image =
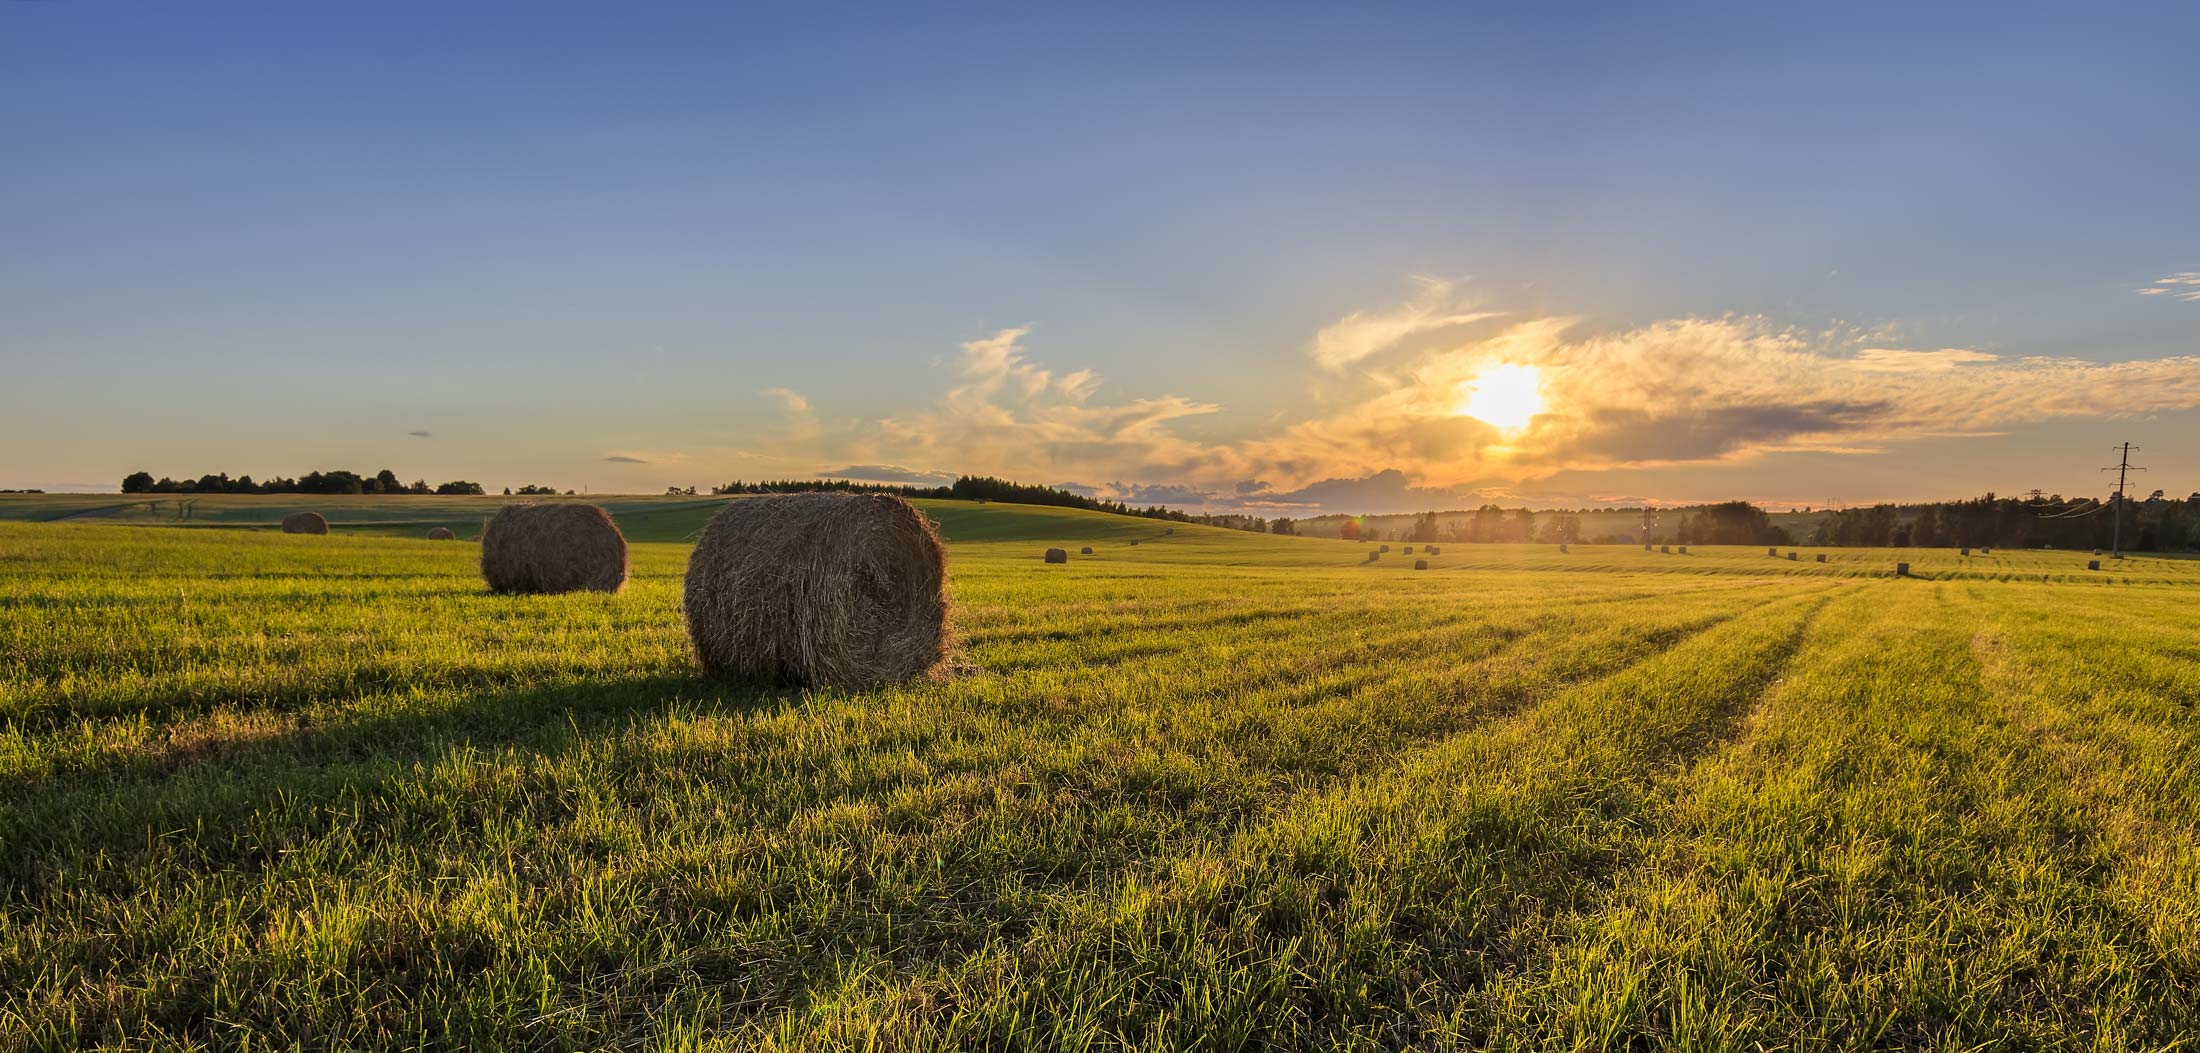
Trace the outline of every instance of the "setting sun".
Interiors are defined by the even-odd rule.
[[[1529,365],[1501,364],[1485,368],[1464,386],[1468,394],[1457,409],[1460,414],[1478,419],[1502,429],[1524,428],[1544,407],[1538,368]]]

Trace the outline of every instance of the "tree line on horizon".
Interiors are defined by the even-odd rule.
[[[276,477],[258,482],[248,474],[232,478],[225,472],[181,480],[154,476],[144,471],[133,472],[121,482],[122,494],[281,494],[292,493],[326,495],[369,494],[460,495],[483,495],[485,491],[481,484],[468,481],[452,481],[431,486],[424,479],[404,484],[392,470],[384,469],[370,477],[344,470],[314,471],[297,478]],[[535,488],[541,492],[557,493],[547,488]]]
[[[1745,501],[1662,509],[1623,508],[1541,512],[1488,504],[1472,511],[1418,513],[1387,529],[1367,521],[1369,517],[1324,516],[1311,520],[1276,519],[1270,526],[1275,533],[1332,533],[1350,540],[1475,543],[1630,543],[1656,541],[1686,544],[1776,545],[1803,544],[1834,547],[1909,547],[2108,548],[2113,541],[2117,511],[2115,498],[2066,500],[2059,495],[2009,498],[1990,493],[1975,499],[1820,510],[1806,532],[1775,523],[1771,512]],[[2124,501],[2121,543],[2125,550],[2174,552],[2200,548],[2200,492],[2176,501],[2157,490],[2147,498]],[[1632,516],[1647,512],[1662,520],[1647,531],[1585,532],[1583,516]]]

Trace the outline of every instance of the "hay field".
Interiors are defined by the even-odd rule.
[[[1340,541],[1249,535],[1063,510],[925,503],[949,542],[958,625],[981,676],[862,693],[736,690],[691,675],[678,605],[687,545],[716,502],[644,499],[614,511],[633,545],[633,579],[623,595],[492,596],[480,585],[473,544],[418,540],[422,510],[318,500],[333,536],[284,536],[267,528],[304,499],[220,499],[229,529],[99,525],[119,512],[0,529],[0,1048],[1052,1049],[2167,1048],[2200,1029],[2199,564],[2148,556],[2085,572],[2086,553],[1833,552],[1826,565],[1738,550],[1447,546],[1428,572]],[[0,503],[0,518],[49,518],[76,498]],[[1066,566],[1043,565],[1043,548],[1089,546]]]

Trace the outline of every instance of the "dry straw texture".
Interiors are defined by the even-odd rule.
[[[1051,564],[1066,564],[1068,560],[1068,554],[1065,549],[1055,548],[1050,548],[1044,551],[1044,562]]]
[[[329,526],[325,518],[318,513],[309,511],[292,514],[282,519],[281,528],[284,533],[325,535],[329,533]]]
[[[690,559],[683,602],[698,664],[707,673],[802,686],[876,684],[944,673],[951,642],[945,586],[946,553],[928,519],[907,501],[893,495],[814,493],[732,499],[707,525]]]
[[[491,590],[498,593],[559,593],[583,590],[617,592],[626,583],[629,567],[627,543],[607,512],[598,506],[576,503],[507,505],[488,522],[482,537],[481,570]]]
[[[431,529],[426,536],[428,540],[454,540],[456,536],[453,531],[445,527],[437,527]]]

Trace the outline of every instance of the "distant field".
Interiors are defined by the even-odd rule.
[[[949,539],[960,630],[979,675],[876,692],[751,692],[691,674],[678,605],[687,545],[718,499],[603,498],[635,544],[635,580],[622,596],[494,597],[480,589],[474,545],[413,539],[434,524],[470,532],[506,498],[203,498],[187,520],[110,497],[0,497],[0,556],[0,1048],[914,1049],[2172,1048],[2200,1029],[2200,562],[2139,556],[2085,571],[2087,553],[1765,550],[1446,545],[1424,573],[1400,549],[1364,565],[1368,545],[1241,533],[1032,506],[921,502]],[[303,506],[330,516],[332,537],[295,537],[261,529]],[[1062,567],[1039,561],[1046,544],[1097,550]]]

